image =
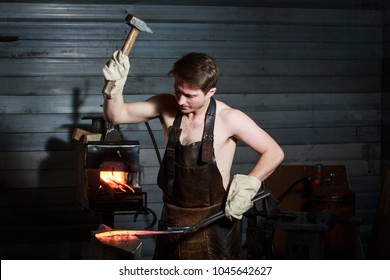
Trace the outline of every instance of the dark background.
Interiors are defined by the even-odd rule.
[[[71,138],[74,128],[89,129],[90,121],[81,119],[84,115],[101,113],[103,79],[101,67],[114,51],[121,47],[129,28],[124,22],[127,11],[147,22],[154,34],[140,34],[131,53],[131,68],[125,93],[128,101],[142,100],[156,93],[171,92],[172,80],[167,74],[176,59],[189,51],[202,51],[214,56],[220,65],[221,76],[218,88],[217,98],[247,113],[282,145],[286,155],[284,164],[341,164],[347,167],[350,186],[356,195],[356,214],[363,218],[360,234],[365,251],[369,246],[383,177],[389,165],[389,43],[389,1],[369,0],[303,1],[186,1],[185,5],[176,1],[24,1],[20,3],[0,0],[0,205],[1,209],[0,250],[2,259],[14,258],[75,259],[91,258],[90,231],[96,228],[102,220],[79,206],[75,199],[78,174],[76,148],[78,143]],[[140,164],[142,171],[142,188],[148,192],[149,205],[158,215],[161,207],[161,194],[156,185],[158,161],[145,125],[121,125],[124,138],[141,142]],[[248,172],[257,159],[252,151],[239,145],[233,172]],[[163,147],[161,129],[157,121],[151,121],[151,125],[161,151]],[[121,228],[133,226],[132,217],[119,216],[114,223]],[[153,239],[144,242],[143,253],[147,259],[153,252]],[[150,221],[150,217],[140,217],[136,225],[141,227]]]

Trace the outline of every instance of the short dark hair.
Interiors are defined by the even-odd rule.
[[[215,59],[208,55],[203,53],[198,53],[192,52],[185,55],[174,63],[173,68],[169,73],[174,75],[187,82],[201,89],[205,94],[212,88],[216,86],[218,80],[219,72]]]

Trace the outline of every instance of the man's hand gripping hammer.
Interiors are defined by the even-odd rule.
[[[131,29],[121,49],[122,53],[128,56],[140,31],[149,33],[153,33],[153,31],[149,28],[145,22],[134,16],[130,14],[128,14],[125,19],[126,23],[131,26]],[[109,95],[115,83],[115,81],[106,81],[102,92],[106,95]]]

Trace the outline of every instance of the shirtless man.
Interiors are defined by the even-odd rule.
[[[262,182],[277,168],[284,158],[284,153],[278,144],[248,116],[239,110],[233,108],[224,103],[213,98],[217,90],[218,68],[213,58],[203,53],[190,53],[184,56],[175,63],[170,73],[174,79],[174,94],[158,94],[143,102],[124,103],[122,92],[130,66],[128,58],[117,50],[103,68],[104,79],[115,81],[115,85],[110,94],[104,97],[104,114],[106,121],[116,124],[129,123],[141,123],[158,117],[163,127],[166,150],[158,176],[158,183],[163,192],[164,205],[159,225],[160,229],[172,226],[189,226],[218,211],[225,210],[226,218],[194,233],[183,235],[159,236],[156,241],[155,259],[243,259],[238,221],[246,211],[253,207],[251,200],[260,188]],[[232,181],[230,173],[238,140],[242,141],[260,155],[259,159],[249,174],[236,174]]]

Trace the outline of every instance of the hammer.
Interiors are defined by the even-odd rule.
[[[149,33],[153,33],[153,31],[149,28],[145,22],[134,16],[130,14],[128,14],[125,19],[126,23],[131,26],[131,29],[121,49],[121,50],[124,54],[128,56],[140,31],[146,32]],[[108,95],[111,91],[115,83],[115,81],[106,81],[105,85],[103,89],[103,94]]]

